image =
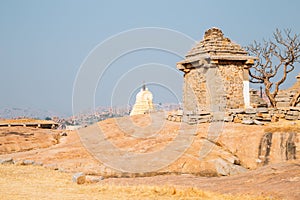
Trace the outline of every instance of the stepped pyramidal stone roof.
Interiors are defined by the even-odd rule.
[[[251,62],[254,62],[255,58],[250,56],[248,56],[248,52],[241,47],[240,45],[233,42],[228,38],[224,36],[224,35],[220,29],[213,27],[205,32],[203,40],[196,44],[186,55],[186,59],[178,64],[191,63],[199,60],[202,58],[209,58],[212,60],[228,60],[247,61],[251,60]]]

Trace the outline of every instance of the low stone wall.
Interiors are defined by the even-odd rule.
[[[261,125],[272,122],[276,122],[280,119],[284,119],[293,121],[300,120],[300,107],[286,107],[284,108],[277,108],[279,109],[271,108],[260,108],[238,109],[231,109],[227,111],[224,115],[224,122],[230,122],[241,123],[250,125],[252,124]],[[180,110],[178,111],[170,112],[167,117],[167,120],[177,122],[185,122],[189,124],[193,124],[204,123],[212,122],[214,120],[213,113],[205,111],[197,112],[198,113],[190,112],[184,113]]]

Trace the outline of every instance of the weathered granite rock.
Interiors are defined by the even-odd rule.
[[[250,120],[244,120],[243,119],[242,124],[250,125],[254,124],[254,121],[249,119]]]
[[[243,173],[247,171],[244,167],[230,163],[220,158],[218,158],[214,160],[209,161],[212,162],[214,164],[216,172],[217,175],[221,176],[225,176],[238,174]]]
[[[228,111],[234,114],[241,114],[245,113],[245,110],[243,109],[231,109]]]
[[[259,159],[261,160],[259,165],[265,165],[273,163],[283,162],[289,160],[296,160],[300,153],[300,150],[296,148],[300,146],[299,139],[299,135],[295,132],[286,132],[284,133],[280,131],[278,132],[271,132],[265,133],[261,139],[259,147],[258,158]]]
[[[232,122],[233,120],[233,116],[232,115],[230,116],[225,116],[224,119],[225,122]]]
[[[233,120],[234,123],[241,123],[242,122],[242,118],[238,117],[240,116],[235,116]]]
[[[19,160],[13,160],[13,164],[18,165],[23,165],[23,160],[17,159]]]
[[[79,172],[79,173],[74,174],[72,178],[72,181],[78,184],[84,184],[86,181],[86,177],[84,173],[83,172]]]
[[[33,165],[38,166],[43,166],[43,162],[37,161],[36,160],[33,164]]]
[[[292,111],[299,111],[300,113],[300,107],[290,107],[288,108]]]
[[[286,115],[285,118],[287,120],[298,120],[298,116],[290,115]]]
[[[255,114],[258,112],[256,111],[258,110],[249,108],[245,110],[245,113],[248,114]]]
[[[52,170],[58,170],[59,169],[57,164],[44,164],[44,167],[47,168],[51,169]]]
[[[14,163],[13,158],[3,158],[5,159],[0,159],[0,164],[13,164]]]
[[[31,160],[23,160],[23,165],[32,165],[36,162],[35,161]]]
[[[197,112],[196,114],[201,116],[206,115],[210,115],[212,113],[205,111],[199,111],[201,112]]]
[[[261,107],[263,108],[257,108],[257,112],[262,113],[268,113],[269,111],[269,109],[267,108]]]
[[[259,125],[264,125],[264,123],[260,121],[256,120],[253,120],[254,124]]]
[[[105,179],[104,178],[103,176],[86,176],[86,182],[91,183],[96,183],[101,181]]]
[[[273,126],[250,126],[241,124],[225,123],[223,127],[215,128],[209,124],[205,124],[190,126],[186,124],[178,124],[171,122],[166,122],[167,129],[157,135],[160,139],[156,141],[145,139],[142,143],[136,142],[133,147],[132,143],[126,143],[121,130],[112,128],[113,120],[100,123],[107,135],[112,140],[116,141],[124,147],[138,153],[150,153],[154,150],[162,148],[166,145],[165,141],[172,141],[174,137],[186,135],[189,133],[194,137],[192,143],[187,146],[187,150],[173,162],[160,170],[136,174],[129,172],[119,172],[104,166],[103,169],[99,169],[99,175],[106,177],[117,177],[146,176],[164,174],[183,174],[206,175],[219,175],[239,173],[244,170],[238,166],[248,169],[255,169],[262,165],[275,163],[300,158],[299,144],[300,138],[300,129],[296,126],[300,122],[291,122],[283,126],[278,122],[278,128]],[[208,135],[207,130],[219,130],[222,129],[219,135]],[[88,127],[83,129],[83,135],[92,132]],[[179,149],[175,148],[170,151],[170,155],[177,153]],[[188,132],[195,128],[199,128],[197,132]],[[183,130],[177,130],[181,125],[185,126]],[[165,156],[159,159],[163,160],[169,157]],[[107,152],[113,152],[109,148]],[[141,122],[144,120],[140,118]]]
[[[287,115],[298,116],[299,115],[299,111],[294,109],[295,110],[291,110],[287,112]]]
[[[279,121],[279,116],[275,115],[274,114],[271,118],[271,122],[274,122],[272,123],[277,122]]]

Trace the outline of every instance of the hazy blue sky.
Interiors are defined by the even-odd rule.
[[[29,107],[52,110],[58,112],[70,114],[72,109],[72,96],[73,84],[81,64],[92,49],[98,44],[111,36],[130,29],[145,27],[159,27],[173,29],[188,35],[196,40],[201,40],[206,29],[215,26],[221,28],[226,36],[244,46],[255,40],[259,40],[270,37],[275,28],[291,28],[295,33],[300,33],[300,1],[294,0],[285,1],[273,0],[268,1],[258,0],[244,1],[240,0],[214,1],[191,0],[183,1],[176,0],[168,1],[157,0],[147,1],[135,0],[120,1],[64,0],[0,0],[0,63],[1,69],[0,78],[1,82],[0,86],[1,94],[0,107]],[[108,91],[114,87],[117,77],[108,75],[110,74],[122,75],[122,67],[126,66],[126,70],[143,63],[156,62],[171,66],[175,69],[176,63],[182,58],[167,54],[166,52],[148,51],[138,52],[116,62],[104,81],[105,86],[96,93],[96,105],[110,105],[110,100]],[[155,102],[165,102],[174,100],[170,92],[170,98],[164,98],[163,91],[153,86],[153,90],[157,91]],[[179,96],[181,95],[182,82],[179,81],[174,92]],[[300,71],[299,67],[290,77],[289,85],[294,81],[295,74]],[[140,77],[148,82],[147,77]]]

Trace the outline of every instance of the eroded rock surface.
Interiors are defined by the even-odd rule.
[[[113,148],[117,148],[123,152],[128,152],[137,154],[142,156],[157,152],[155,160],[160,162],[164,161],[174,154],[179,155],[172,160],[155,171],[142,171],[134,172],[139,166],[148,165],[152,165],[151,160],[143,162],[137,162],[135,166],[130,161],[130,157],[127,158],[127,166],[132,167],[133,170],[129,172],[125,170],[111,166],[104,162],[100,159],[98,160],[85,148],[79,135],[85,133],[84,131],[79,133],[70,131],[67,137],[61,138],[60,143],[43,149],[35,149],[30,151],[11,153],[9,150],[6,155],[0,155],[0,159],[10,157],[16,160],[33,160],[36,162],[42,162],[46,165],[54,165],[58,168],[74,172],[82,171],[88,175],[97,175],[105,177],[126,177],[149,176],[164,174],[189,174],[205,176],[222,176],[238,174],[270,164],[291,161],[298,161],[300,156],[299,145],[300,124],[283,121],[265,126],[247,125],[231,123],[226,123],[219,129],[215,131],[215,138],[208,137],[208,132],[214,127],[212,123],[207,123],[196,125],[189,125],[163,120],[164,116],[153,114],[119,118],[102,121],[95,125],[103,131],[102,141],[109,141],[112,145],[98,151],[103,155],[117,155]],[[183,152],[181,146],[176,146],[166,154],[163,154],[165,147],[175,143],[179,139],[178,145],[187,145]],[[203,154],[205,148],[209,148],[204,156],[200,156],[201,151]],[[92,127],[88,127],[85,129],[88,134]],[[93,138],[90,138],[97,146],[98,142]],[[187,135],[193,139],[189,144]],[[99,137],[95,134],[95,138]]]

